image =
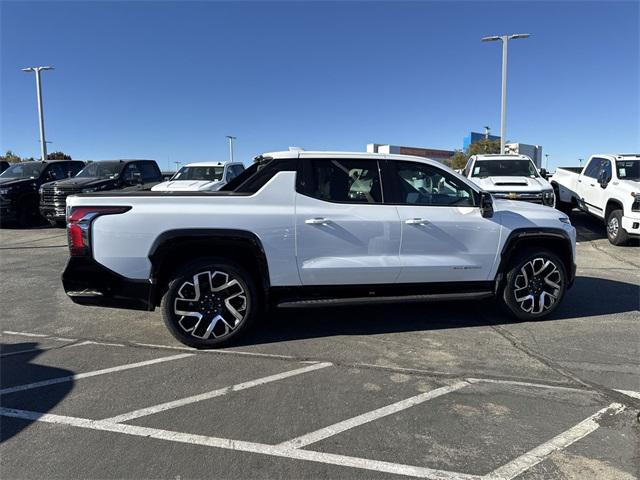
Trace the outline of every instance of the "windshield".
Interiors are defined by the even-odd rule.
[[[224,166],[193,167],[185,166],[180,169],[170,180],[196,180],[219,181],[223,178]]]
[[[473,168],[472,177],[481,177],[479,178],[494,176],[516,176],[537,177],[539,176],[536,168],[532,161],[528,160],[505,160],[494,159],[490,160],[477,160]]]
[[[118,176],[124,164],[120,162],[93,162],[89,164],[75,176],[80,177],[113,178]]]
[[[28,162],[24,163],[18,163],[13,165],[3,172],[0,177],[7,178],[38,178],[42,172],[46,164],[39,162]]]
[[[640,180],[640,160],[617,160],[616,163],[617,175],[620,180]]]

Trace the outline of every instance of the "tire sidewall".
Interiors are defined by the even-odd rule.
[[[240,266],[227,260],[215,258],[211,258],[191,262],[178,272],[170,282],[161,302],[161,309],[164,322],[173,336],[182,343],[189,346],[199,348],[216,348],[234,342],[248,330],[253,323],[259,308],[259,301],[255,282],[249,273]],[[231,333],[221,338],[202,339],[191,335],[183,330],[178,323],[180,317],[173,312],[173,306],[178,291],[184,282],[192,280],[195,274],[209,270],[215,270],[227,273],[238,281],[244,290],[246,297],[246,312],[243,322]]]
[[[622,210],[613,210],[609,215],[606,220],[606,224],[605,225],[607,237],[610,243],[617,246],[625,244],[627,240],[626,232],[622,228]],[[614,238],[609,232],[609,223],[614,216],[618,222],[618,229],[617,234]]]
[[[554,312],[562,301],[566,292],[567,284],[567,272],[564,264],[558,256],[547,250],[529,250],[517,256],[512,263],[506,277],[501,299],[503,307],[512,315],[523,321],[532,321],[541,319],[549,315]],[[548,309],[540,313],[534,314],[526,312],[520,308],[519,304],[515,301],[514,286],[515,280],[522,267],[528,262],[535,258],[544,258],[553,262],[560,271],[562,278],[562,283],[560,292],[554,304]]]

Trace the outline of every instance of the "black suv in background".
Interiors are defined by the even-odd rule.
[[[40,190],[40,212],[52,225],[61,226],[65,225],[66,196],[74,194],[126,189],[130,188],[145,190],[149,189],[154,185],[163,181],[161,172],[156,162],[152,160],[115,160],[111,161],[95,161],[88,164],[73,178],[52,182],[44,185]]]
[[[38,218],[38,190],[45,183],[64,179],[76,175],[84,166],[84,162],[65,160],[34,161],[15,163],[5,170],[0,176],[0,220],[16,220],[22,226],[27,226]]]

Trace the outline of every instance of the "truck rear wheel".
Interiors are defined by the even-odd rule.
[[[574,205],[570,202],[563,202],[560,198],[560,194],[558,186],[554,184],[553,187],[555,198],[555,203],[554,208],[568,215],[570,215]]]
[[[521,320],[535,320],[540,319],[550,314],[557,308],[563,297],[566,290],[567,278],[566,270],[561,259],[550,251],[530,249],[525,251],[512,262],[507,273],[503,292],[500,300],[506,311]]]
[[[622,227],[622,210],[618,209],[616,210],[612,210],[607,218],[606,229],[607,227],[607,236],[611,244],[618,246],[623,245],[627,243],[629,238],[627,233]]]
[[[184,344],[198,348],[219,347],[233,342],[248,329],[253,322],[258,309],[257,292],[253,278],[240,266],[223,259],[202,259],[185,266],[170,282],[161,304],[164,322],[174,337]]]

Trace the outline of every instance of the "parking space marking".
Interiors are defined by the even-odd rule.
[[[616,389],[615,391],[636,399],[640,399],[640,392],[628,390]]]
[[[80,379],[122,371],[175,360],[192,356],[195,354],[185,354],[176,355],[149,360],[107,368],[99,370],[50,379],[32,383],[5,388],[0,390],[0,395],[38,388],[56,384],[68,382]]]
[[[121,343],[113,343],[94,341],[86,340],[88,341],[82,341],[82,342],[71,345],[68,347],[73,347],[89,345],[113,346],[120,347],[125,347],[125,345]]]
[[[575,391],[579,391],[583,392],[590,391],[582,388],[557,385],[535,383],[519,381],[509,380],[494,379],[480,378],[466,378],[465,380],[471,383],[477,384],[480,383],[490,383],[501,384],[539,388],[562,390]]]
[[[127,413],[105,419],[104,421],[119,423],[169,410],[202,401],[225,395],[232,392],[239,391],[291,377],[325,368],[334,365],[328,361],[323,363],[318,363],[308,366],[241,383],[196,395],[137,410]]]
[[[498,468],[486,476],[489,480],[510,480],[524,472],[542,461],[553,452],[564,449],[599,428],[598,420],[607,415],[615,415],[622,412],[626,407],[618,403],[612,403],[571,428],[517,458]]]
[[[484,477],[475,475],[381,461],[335,454],[297,449],[292,449],[266,444],[200,435],[125,424],[114,423],[102,420],[95,420],[0,407],[0,415],[20,419],[73,426],[81,428],[118,433],[135,436],[152,438],[180,443],[218,448],[280,457],[375,471],[386,473],[437,480],[480,480]]]
[[[273,354],[257,352],[251,352],[235,350],[223,350],[217,349],[207,350],[197,349],[190,347],[185,347],[170,345],[148,344],[149,343],[132,342],[132,345],[145,347],[169,349],[177,350],[196,351],[200,353],[225,354],[232,354],[249,356],[271,358],[290,360],[295,360],[295,356],[277,354]]]
[[[46,338],[59,341],[63,341],[72,342],[76,341],[76,339],[53,336],[46,334],[42,334],[25,332],[7,331],[3,331],[2,333],[7,335],[18,336],[33,337],[42,338]]]
[[[393,414],[462,388],[470,384],[464,380],[448,386],[438,388],[377,409],[363,414],[323,428],[281,443],[279,446],[287,448],[297,449],[338,434],[345,431]]]

